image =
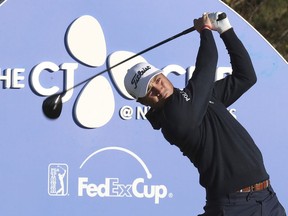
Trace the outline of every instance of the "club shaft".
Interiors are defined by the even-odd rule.
[[[141,51],[126,59],[110,67],[105,69],[106,70],[101,71],[95,75],[91,77],[86,79],[70,88],[62,92],[62,96],[63,95],[68,91],[81,85],[102,74],[124,63],[130,60],[147,52],[168,42],[177,38],[181,36],[189,33],[196,30],[195,29],[194,27],[193,27],[191,27],[177,34],[162,41]]]
[[[114,65],[107,69],[105,70],[109,70],[114,68],[132,59],[149,51],[157,47],[166,43],[179,37],[195,30],[195,28],[193,27],[190,28],[185,30],[184,31],[177,34],[169,38],[158,43],[143,50],[128,58]]]

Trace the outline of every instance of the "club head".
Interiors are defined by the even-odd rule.
[[[50,96],[46,98],[43,102],[42,107],[43,112],[45,116],[51,119],[56,119],[60,116],[62,109],[62,104],[63,106],[62,99],[62,95],[60,94],[57,94]]]

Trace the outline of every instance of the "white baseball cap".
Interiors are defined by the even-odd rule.
[[[135,65],[131,68],[127,70],[127,73],[124,79],[125,88],[130,95],[136,99],[143,97],[147,94],[147,91],[150,80],[154,77],[162,72],[161,70],[146,62],[142,62]]]

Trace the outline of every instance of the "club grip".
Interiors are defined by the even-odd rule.
[[[226,13],[222,12],[224,13],[222,13],[218,15],[218,19],[215,21],[219,21],[225,19],[227,17]]]

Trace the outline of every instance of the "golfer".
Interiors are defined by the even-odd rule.
[[[171,82],[163,75],[161,70],[148,63],[139,63],[128,70],[124,80],[126,89],[139,103],[151,107],[146,116],[154,129],[161,130],[165,138],[170,144],[178,146],[184,156],[187,156],[197,169],[200,175],[200,183],[206,190],[205,216],[229,215],[234,216],[255,216],[265,215],[282,216],[286,215],[284,210],[271,186],[271,182],[264,166],[262,155],[252,138],[239,122],[230,114],[227,108],[252,86],[256,83],[256,76],[249,55],[241,42],[236,35],[227,17],[221,20],[217,21],[220,12],[202,15],[204,16],[194,20],[194,26],[200,34],[200,45],[196,60],[196,67],[192,77],[188,82],[187,86],[182,90],[175,88]],[[215,82],[215,74],[218,57],[216,45],[211,30],[218,31],[229,53],[233,72],[224,78]]]

